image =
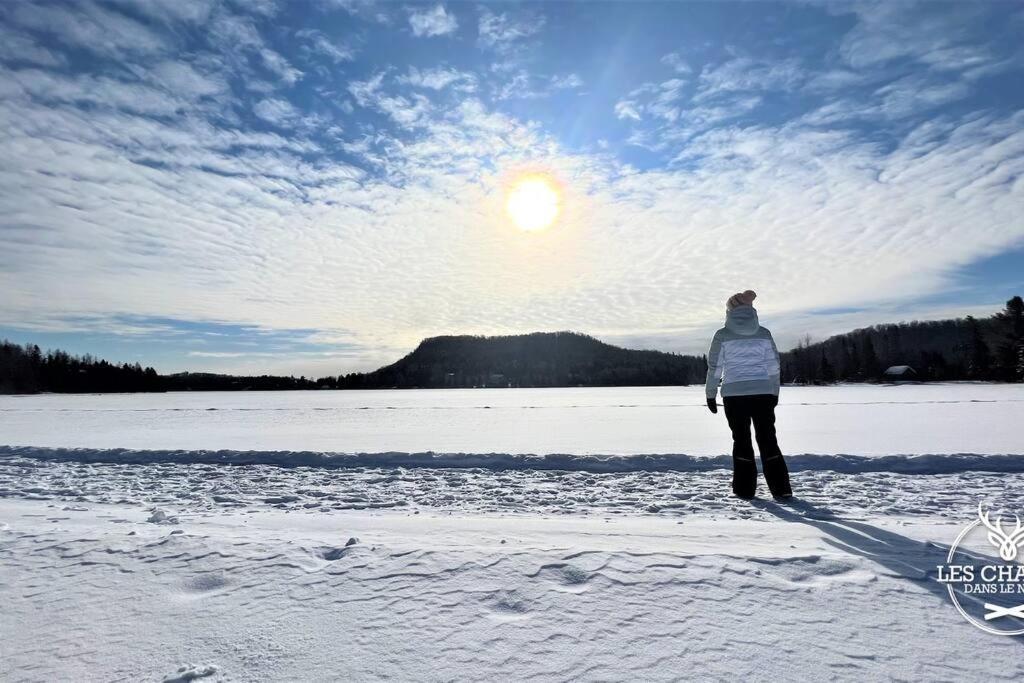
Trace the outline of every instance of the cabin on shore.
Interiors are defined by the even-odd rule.
[[[896,365],[890,367],[884,371],[883,376],[884,379],[891,382],[900,382],[917,381],[918,377],[917,373],[911,366],[905,365]]]

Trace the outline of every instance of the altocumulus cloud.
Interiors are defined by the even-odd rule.
[[[414,35],[428,37],[441,36],[455,32],[459,26],[455,17],[447,12],[443,5],[438,4],[426,9],[411,9],[409,15],[409,22]]]
[[[345,6],[323,3],[313,12],[271,4],[208,3],[9,4],[0,7],[0,154],[0,328],[82,332],[111,329],[138,337],[163,333],[124,320],[204,321],[300,333],[304,344],[279,353],[256,336],[253,349],[191,348],[192,356],[225,369],[331,372],[368,367],[432,334],[577,329],[622,342],[699,351],[731,291],[753,286],[789,338],[877,320],[876,315],[810,315],[819,309],[867,308],[895,319],[947,313],[934,298],[956,290],[956,270],[1021,245],[1024,107],[1019,94],[991,95],[1023,69],[1012,34],[1022,20],[1015,6],[987,6],[948,16],[920,7],[804,8],[794,36],[810,31],[819,43],[744,40],[743,35],[704,36],[722,48],[697,50],[652,16],[642,46],[614,28],[612,7],[594,5],[592,52],[560,43],[580,26],[569,10],[543,17],[536,6]],[[531,235],[513,230],[502,211],[508,180],[539,168],[557,177],[564,189],[564,210],[556,229]],[[1005,13],[1006,34],[987,32],[994,13]],[[965,306],[999,303],[994,296],[960,301]],[[618,71],[608,54],[629,62],[629,73]],[[478,29],[460,41],[459,25]],[[686,30],[701,31],[699,15]]]

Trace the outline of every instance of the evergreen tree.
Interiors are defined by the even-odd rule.
[[[981,380],[989,379],[992,362],[991,354],[988,346],[983,337],[978,321],[972,316],[967,316],[966,321],[968,326],[969,342],[969,358],[968,371],[970,379]]]
[[[874,345],[870,336],[867,336],[862,348],[863,354],[861,366],[864,378],[870,380],[877,379],[881,374],[881,370],[879,361],[875,351]]]
[[[1000,329],[998,335],[998,354],[999,378],[1005,381],[1024,381],[1024,300],[1019,296],[1015,296],[1006,302],[1005,309],[994,316]]]
[[[818,374],[821,383],[830,384],[835,382],[835,373],[832,366],[827,357],[824,348],[822,348]]]
[[[855,341],[851,340],[847,352],[846,360],[844,366],[844,378],[851,380],[858,380],[862,379],[861,367],[859,357],[858,348]]]

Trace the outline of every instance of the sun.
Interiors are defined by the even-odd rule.
[[[507,197],[506,210],[509,216],[518,228],[525,231],[538,231],[550,227],[557,218],[561,208],[559,192],[551,181],[543,176],[532,175],[521,178],[514,183]]]

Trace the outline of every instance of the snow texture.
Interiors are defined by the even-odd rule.
[[[732,499],[725,422],[691,405],[683,389],[510,392],[308,392],[286,395],[37,396],[0,399],[0,472],[0,679],[21,681],[466,680],[1022,680],[1024,639],[988,635],[961,619],[935,575],[954,538],[974,518],[979,501],[1008,512],[1024,513],[1024,455],[1018,426],[1023,387],[960,385],[783,390],[787,400],[808,399],[780,409],[781,442],[802,446],[790,458],[796,502]],[[544,431],[560,423],[566,434]]]
[[[11,680],[321,680],[746,680],[1019,680],[1024,673],[1020,639],[992,637],[961,620],[933,575],[961,525],[852,517],[815,504],[723,504],[692,516],[637,515],[549,518],[525,515],[410,515],[379,511],[340,513],[174,509],[181,521],[173,528],[147,523],[148,510],[128,504],[80,505],[13,499],[0,502],[3,617],[0,621],[0,652]]]

